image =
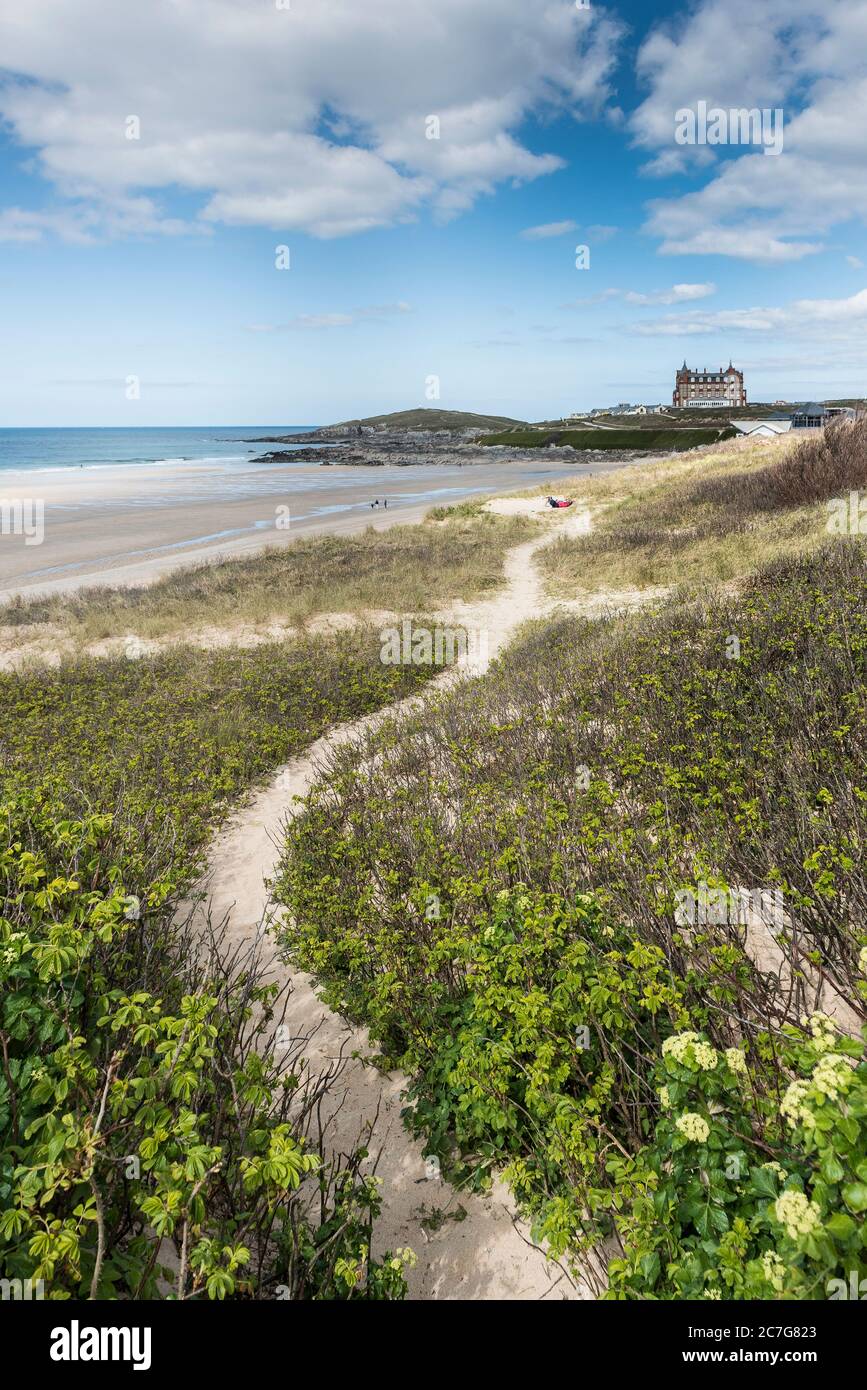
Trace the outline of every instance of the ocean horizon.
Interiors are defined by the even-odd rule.
[[[52,472],[69,470],[106,468],[127,465],[242,464],[266,451],[267,445],[256,445],[248,442],[257,436],[302,434],[317,427],[313,425],[246,424],[230,426],[206,426],[164,427],[154,426],[110,427],[0,428],[0,472]]]

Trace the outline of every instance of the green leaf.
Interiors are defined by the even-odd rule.
[[[655,1285],[660,1273],[660,1258],[658,1253],[654,1251],[646,1254],[642,1256],[640,1263],[642,1274],[647,1285],[651,1288]]]
[[[867,1183],[857,1182],[842,1186],[842,1196],[847,1206],[853,1211],[857,1213],[867,1210]]]
[[[853,1219],[841,1211],[833,1215],[825,1222],[826,1230],[835,1240],[846,1241],[857,1231],[857,1227]]]
[[[832,1153],[828,1152],[823,1159],[821,1165],[822,1174],[829,1183],[835,1184],[841,1181],[845,1174],[844,1167]]]
[[[750,1181],[753,1191],[762,1196],[769,1197],[777,1197],[777,1178],[772,1170],[759,1167],[751,1169]]]

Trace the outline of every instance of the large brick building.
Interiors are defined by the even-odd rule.
[[[747,404],[743,374],[730,363],[727,369],[720,368],[718,372],[708,372],[707,367],[700,371],[689,369],[685,361],[677,373],[673,401],[674,407],[713,408],[743,406]]]

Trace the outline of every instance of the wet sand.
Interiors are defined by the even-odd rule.
[[[543,483],[583,473],[597,473],[626,464],[573,464],[536,459],[485,464],[366,467],[211,462],[198,464],[132,465],[71,471],[2,473],[0,491],[5,499],[23,499],[39,505],[45,516],[42,542],[26,544],[25,535],[0,535],[0,597],[58,592],[99,584],[146,584],[173,568],[287,543],[303,535],[352,532],[420,520],[431,507]],[[372,499],[380,498],[380,507],[370,508]]]

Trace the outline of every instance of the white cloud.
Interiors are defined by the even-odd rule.
[[[867,288],[850,297],[838,299],[804,299],[796,301],[785,307],[757,307],[711,312],[696,310],[630,325],[630,331],[642,336],[693,336],[727,332],[763,333],[808,334],[821,330],[824,338],[839,332],[848,337],[850,329],[867,328]]]
[[[564,309],[582,308],[608,302],[613,299],[622,297],[624,293],[620,288],[609,288],[588,296],[564,303],[560,307]]]
[[[616,288],[609,288],[586,298],[573,301],[560,307],[567,308],[574,308],[603,303],[616,299],[621,299],[626,303],[637,306],[670,305],[706,298],[716,293],[716,284],[709,283],[681,283],[662,290],[648,292],[626,291]]]
[[[376,318],[414,313],[413,306],[404,300],[395,303],[366,306],[360,309],[355,310],[356,315],[371,318]]]
[[[529,240],[538,240],[558,237],[578,230],[580,224],[572,220],[564,220],[531,227],[524,229],[520,234],[522,238]],[[616,235],[619,229],[615,226],[596,224],[583,228],[583,234],[591,245],[596,245],[606,242]]]
[[[586,116],[606,105],[622,25],[599,8],[586,15],[560,0],[437,0],[293,0],[290,9],[255,0],[155,0],[145,5],[119,5],[116,0],[44,0],[0,10],[0,114],[65,201],[59,211],[41,215],[14,208],[3,214],[6,238],[27,239],[47,233],[78,239],[136,231],[178,231],[178,224],[161,218],[156,200],[163,189],[178,188],[198,196],[201,221],[256,225],[332,238],[411,219],[428,206],[439,219],[454,216],[501,183],[532,180],[563,166],[558,155],[530,151],[516,133],[531,113],[567,111]],[[126,139],[129,116],[140,122],[140,139]]]
[[[638,73],[650,92],[629,120],[633,142],[650,155],[646,173],[669,176],[684,172],[710,179],[698,190],[652,202],[647,230],[659,238],[663,254],[716,254],[767,264],[794,262],[821,250],[830,229],[857,216],[867,221],[867,143],[864,138],[864,112],[867,106],[867,9],[862,0],[763,0],[705,0],[692,12],[655,29],[641,45]],[[679,146],[674,142],[675,114],[679,108],[694,108],[698,99],[720,108],[783,108],[785,143],[783,153],[777,158],[729,147]]]
[[[573,231],[577,229],[578,224],[570,219],[557,222],[542,224],[526,228],[520,234],[523,239],[532,240],[539,240],[558,237]]]
[[[646,228],[661,237],[660,253],[673,255],[680,254],[723,255],[760,264],[782,264],[796,262],[823,249],[822,243],[809,241],[787,241],[776,235],[772,225],[745,221],[734,227],[726,227],[719,222],[705,221],[704,210],[707,201],[698,194],[685,196],[676,203],[651,205],[652,213]]]
[[[594,224],[586,228],[586,234],[592,244],[596,244],[606,242],[615,236],[619,230],[619,227],[601,224]]]
[[[712,283],[683,283],[673,285],[671,289],[644,293],[629,291],[624,297],[627,303],[638,305],[668,305],[706,298],[716,293],[716,285]]]
[[[273,333],[300,330],[315,330],[347,327],[364,320],[380,320],[412,313],[413,307],[405,301],[392,304],[364,306],[345,312],[324,312],[315,314],[303,313],[283,324],[255,323],[246,325],[247,331],[255,333]]]
[[[324,313],[315,315],[305,314],[299,315],[286,326],[302,329],[318,329],[348,326],[354,322],[353,318],[350,314],[336,313]]]
[[[151,199],[143,197],[115,199],[111,205],[99,208],[74,205],[47,212],[11,207],[0,210],[0,242],[37,242],[48,236],[73,244],[85,245],[94,243],[102,235],[122,236],[128,233],[158,232],[164,236],[193,232],[200,234],[207,232],[207,228],[180,220],[161,216]]]
[[[855,256],[847,254],[846,259],[847,264],[852,268],[858,270],[863,269],[864,264],[862,260]]]

